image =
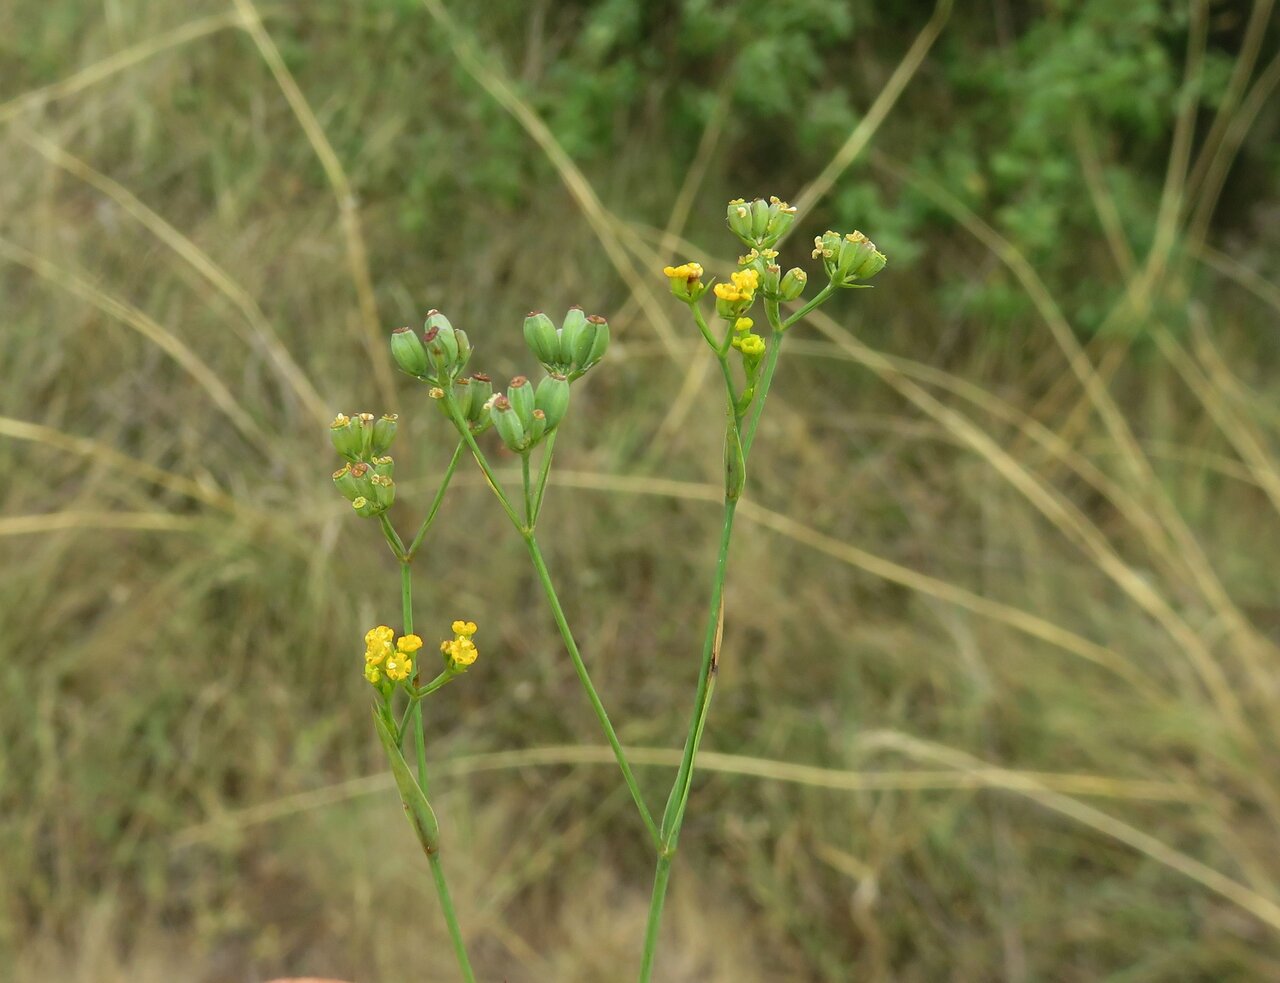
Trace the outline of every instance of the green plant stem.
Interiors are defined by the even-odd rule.
[[[531,532],[525,532],[524,539],[536,573],[546,595],[559,631],[581,683],[586,692],[616,759],[630,794],[656,848],[661,846],[659,831],[645,802],[623,749],[599,695],[592,682],[568,623],[536,538]]]
[[[428,855],[442,912],[449,930],[459,968],[466,983],[475,983],[475,975],[472,969],[438,852]],[[413,634],[412,585],[411,558],[405,551],[393,527],[387,521],[383,530],[399,544],[401,565],[401,587],[403,634]],[[411,707],[418,783],[424,795],[429,795],[427,772],[423,711],[420,699],[412,702]],[[425,527],[429,525],[452,472],[452,468],[443,483]],[[455,452],[455,466],[458,457]]]
[[[452,396],[447,393],[444,398],[451,417],[511,522],[520,531],[572,662],[614,754],[637,809],[655,847],[659,845],[658,829],[642,796],[627,758],[597,691],[592,682],[570,628],[531,526],[523,524],[499,483],[483,452],[476,443]],[[546,473],[540,479],[541,486],[545,487]],[[544,463],[544,468],[549,468],[549,461]]]
[[[468,983],[476,983],[476,978],[467,955],[463,938],[443,869],[439,852],[429,854],[429,860],[441,905],[464,981]]]
[[[405,554],[406,558],[410,561],[414,558],[424,539],[440,508],[453,476],[460,462],[465,446],[465,441],[460,440],[457,445],[426,517]]]
[[[534,501],[530,470],[530,449],[521,454],[522,474],[522,484],[525,509],[525,527],[532,530],[534,523]]]
[[[544,496],[549,477],[555,444],[558,433],[558,429],[548,436],[545,442],[537,489],[534,502],[533,523],[535,525],[540,514]]]
[[[455,426],[485,477],[487,482],[512,523],[523,532],[525,528],[518,514],[511,504],[498,479],[478,445],[452,394],[446,390],[444,397],[445,406]]]
[[[727,564],[737,500],[726,498],[716,567],[704,638],[703,653],[693,711],[680,765],[667,802],[662,821],[659,853],[641,963],[639,983],[648,983],[651,976],[672,858],[676,850],[693,777],[696,755],[704,730],[714,690],[718,658],[717,646]]]
[[[660,924],[671,867],[671,858],[667,856],[660,856],[656,867],[650,907],[646,928],[646,933],[639,979],[644,983],[650,979],[657,947],[658,931]]]
[[[737,499],[725,499],[722,528],[705,632],[702,659],[692,715],[680,765],[663,814],[660,846],[639,977],[640,983],[647,983],[651,978],[672,858],[675,852],[687,805],[699,747],[705,728],[714,691],[718,657],[718,647],[727,564]],[[773,341],[757,386],[749,421],[741,436],[744,462],[748,456],[778,362],[785,329],[822,304],[835,290],[829,284],[809,302],[785,321],[781,319],[778,301],[765,301],[766,314],[773,331]],[[733,386],[726,371],[726,394],[730,411],[739,424]]]

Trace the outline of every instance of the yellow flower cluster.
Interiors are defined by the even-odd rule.
[[[693,282],[702,278],[704,271],[699,263],[689,262],[676,266],[666,266],[663,270],[664,275],[672,280],[682,280]]]
[[[738,317],[734,323],[733,328],[735,332],[743,333],[749,331],[754,325],[753,319],[746,317]]]
[[[735,272],[730,275],[731,283],[716,283],[713,289],[717,298],[727,301],[751,301],[759,284],[759,274],[754,268],[741,271]]]
[[[458,620],[453,622],[451,628],[455,635],[454,639],[447,639],[442,642],[440,647],[451,669],[462,670],[474,663],[478,656],[478,650],[470,638],[478,631],[475,622]]]
[[[391,680],[397,682],[407,679],[414,671],[413,654],[423,647],[423,641],[417,634],[407,634],[395,640],[394,631],[388,626],[382,625],[370,630],[365,637],[366,646],[365,659],[365,678],[372,684],[378,684],[384,675]]]

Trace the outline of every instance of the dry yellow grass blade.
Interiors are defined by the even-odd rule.
[[[1195,804],[1201,798],[1193,789],[1174,783],[1070,773],[1021,772],[987,766],[935,771],[856,771],[821,767],[707,750],[699,753],[700,770],[836,791],[902,790],[909,791],[998,788],[1020,791],[1030,788],[1050,789],[1063,793],[1110,798]],[[390,789],[394,780],[386,773],[361,777],[264,802],[225,814],[175,833],[172,843],[176,848],[205,842],[227,832],[239,830]],[[617,764],[611,748],[606,746],[560,745],[463,755],[429,762],[432,775],[456,776],[535,767]],[[681,751],[673,748],[629,747],[625,751],[633,765],[674,768],[680,765]]]
[[[139,309],[105,293],[68,270],[5,239],[0,239],[0,257],[22,266],[89,302],[100,310],[135,330],[162,350],[188,373],[247,439],[265,453],[270,452],[270,441],[213,371],[182,341]]]
[[[1108,540],[1094,524],[1056,490],[1044,484],[986,433],[964,417],[894,370],[892,363],[863,345],[828,316],[816,312],[808,320],[839,347],[858,352],[859,358],[889,385],[973,449],[1045,516],[1068,540],[1080,546],[1103,571],[1180,645],[1228,726],[1240,737],[1250,739],[1239,701],[1223,669],[1203,640],[1152,586],[1117,555]]]
[[[191,21],[171,31],[166,32],[127,48],[90,65],[66,78],[12,98],[0,104],[0,124],[7,123],[28,109],[71,96],[107,78],[168,50],[179,47],[226,29],[243,26],[240,13],[225,13]]]
[[[0,536],[28,535],[79,529],[162,531],[188,531],[201,521],[196,517],[180,516],[157,512],[70,511],[0,517]]]
[[[1280,514],[1280,472],[1266,450],[1261,436],[1237,413],[1223,394],[1224,388],[1235,382],[1223,365],[1212,381],[1203,373],[1195,361],[1164,325],[1155,325],[1151,332],[1162,354],[1170,361],[1249,469],[1254,479],[1263,490],[1275,509]],[[1208,335],[1204,330],[1204,312],[1193,309],[1191,315],[1193,324],[1199,323],[1201,333]]]
[[[1280,312],[1280,286],[1266,279],[1226,254],[1206,245],[1201,245],[1195,255],[1217,272],[1230,279],[1262,301],[1276,310]]]
[[[337,202],[346,246],[349,269],[356,290],[362,339],[368,352],[380,398],[389,411],[396,409],[396,391],[384,334],[380,325],[366,246],[356,196],[344,168],[313,111],[264,25],[253,0],[233,0],[249,34],[302,128],[331,186]]]
[[[887,581],[955,605],[1049,643],[1111,671],[1132,684],[1136,690],[1151,699],[1159,699],[1159,689],[1128,660],[1111,650],[1030,612],[989,599],[951,583],[920,573],[839,540],[745,498],[738,505],[739,516]],[[640,478],[579,471],[556,471],[552,479],[555,484],[591,490],[689,499],[720,503],[724,492],[719,486],[651,477]]]
[[[865,733],[859,740],[860,747],[892,749],[915,760],[940,764],[964,772],[996,773],[1003,782],[1003,786],[1129,847],[1227,899],[1275,930],[1280,930],[1280,904],[1152,836],[1114,817],[1048,786],[1030,774],[994,768],[976,757],[949,747],[924,741],[905,734],[889,731]]]
[[[99,461],[126,472],[132,477],[146,480],[233,514],[245,507],[219,489],[173,473],[123,453],[92,439],[71,435],[52,427],[7,417],[0,417],[0,435],[35,443],[84,456]]]
[[[912,182],[995,254],[1013,272],[1068,359],[1073,372],[1121,452],[1119,458],[1147,496],[1152,509],[1182,555],[1186,568],[1207,600],[1238,640],[1240,657],[1253,678],[1261,678],[1263,661],[1280,653],[1275,644],[1258,632],[1226,592],[1198,540],[1167,496],[1124,417],[1108,391],[1103,377],[1095,370],[1058,305],[1024,254],[951,194],[931,180],[904,170]],[[1220,668],[1211,668],[1203,655],[1193,654],[1196,649],[1208,651],[1201,641],[1180,629],[1179,643],[1188,648],[1207,684],[1213,675],[1222,676]],[[1236,697],[1215,682],[1215,700],[1228,715]],[[1157,603],[1151,614],[1163,604],[1145,584],[1132,585]],[[1162,613],[1158,619],[1164,623],[1168,616]]]
[[[248,343],[256,342],[265,351],[278,374],[293,390],[300,401],[318,422],[327,424],[331,414],[309,379],[280,340],[255,298],[191,240],[142,202],[125,187],[68,152],[42,135],[16,123],[17,135],[52,163],[107,195],[193,268],[238,309],[250,328],[249,336],[237,331]]]
[[[545,123],[509,83],[496,64],[484,56],[476,42],[454,19],[440,0],[423,0],[428,12],[444,31],[457,60],[472,78],[520,124],[543,152],[575,199],[609,259],[645,314],[673,358],[678,357],[678,335],[650,283],[651,278],[636,270],[614,236],[614,223],[590,183],[565,151]]]

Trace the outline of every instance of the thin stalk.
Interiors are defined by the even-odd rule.
[[[639,977],[640,983],[648,983],[651,977],[671,864],[687,807],[697,753],[705,729],[715,685],[725,581],[737,499],[725,499],[722,528],[705,632],[702,659],[693,710],[681,762],[664,811],[661,827],[661,839]],[[758,382],[748,425],[741,433],[743,460],[747,459],[777,366],[785,330],[821,304],[835,291],[829,284],[784,322],[781,318],[778,301],[765,300],[765,309],[773,335],[763,374]],[[725,372],[726,394],[730,411],[740,425],[732,382]],[[700,312],[694,307],[695,317],[701,322]]]
[[[657,863],[647,925],[639,979],[641,983],[648,983],[652,975],[653,962],[657,947],[658,933],[671,867],[671,859],[667,856],[661,856]]]
[[[526,528],[532,529],[534,524],[534,503],[533,488],[531,483],[530,464],[530,450],[526,450],[521,454],[522,474],[522,484],[526,518],[525,523]]]
[[[459,968],[466,983],[475,983],[475,975],[470,963],[458,920],[438,853],[430,853],[429,860],[440,904],[451,938]],[[424,795],[429,795],[422,705],[419,699],[412,705],[412,718],[417,768],[418,783]],[[401,542],[401,583],[403,634],[413,633],[412,588],[412,572],[409,558],[405,554]],[[400,540],[392,527],[391,535]]]
[[[430,854],[429,859],[439,898],[454,948],[465,983],[476,983],[476,978],[469,961],[461,931],[442,866],[439,853]]]
[[[704,638],[702,658],[693,710],[681,762],[665,808],[661,828],[663,853],[668,854],[675,850],[692,779],[694,761],[709,710],[716,669],[716,642],[719,631],[721,607],[727,570],[727,565],[737,500],[725,500],[722,528]]]
[[[396,558],[404,564],[406,557],[405,547],[402,540],[392,525],[387,515],[384,513],[378,516],[383,535]]]
[[[532,524],[536,525],[541,509],[550,471],[556,438],[558,434],[558,429],[550,434],[546,439],[534,503],[533,520]]]
[[[454,452],[426,517],[405,554],[408,561],[413,559],[422,543],[441,506],[447,490],[460,461],[465,447],[465,441],[460,440]]]
[[[525,528],[518,514],[513,507],[482,451],[479,447],[452,394],[446,389],[444,397],[445,405],[454,424],[485,477],[487,482],[513,524],[523,532]]]
[[[536,538],[530,531],[524,537],[532,563],[548,600],[556,623],[579,678],[611,747],[631,796],[656,848],[661,846],[659,831],[644,800],[625,754],[604,706],[592,682],[568,623]]]

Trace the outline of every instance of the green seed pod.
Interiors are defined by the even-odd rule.
[[[459,352],[454,372],[461,372],[471,358],[472,352],[472,348],[467,333],[462,329],[455,329],[455,335],[458,345]]]
[[[471,376],[472,406],[473,417],[479,418],[481,409],[483,409],[493,393],[492,383],[490,377],[482,373],[476,373]]]
[[[374,459],[372,463],[374,474],[389,477],[394,476],[394,459],[388,455]]]
[[[882,253],[875,249],[873,244],[872,253],[859,264],[853,272],[859,280],[872,278],[885,267],[888,258]]]
[[[559,363],[560,356],[559,345],[559,335],[551,319],[541,311],[532,311],[526,317],[524,323],[524,335],[527,345],[540,363],[549,370]]]
[[[454,399],[463,418],[469,421],[472,417],[473,411],[472,405],[473,401],[473,387],[469,378],[458,378],[453,385],[453,391]]]
[[[609,330],[607,320],[600,315],[592,315],[587,318],[587,322],[577,340],[573,355],[571,379],[580,377],[596,363],[608,348],[609,340]]]
[[[395,361],[401,370],[416,377],[422,377],[428,371],[429,363],[426,349],[421,340],[413,329],[406,326],[394,330],[391,335],[391,350]]]
[[[374,492],[374,501],[380,510],[385,510],[394,502],[395,494],[395,485],[393,479],[384,475],[374,474],[371,479]]]
[[[360,433],[361,441],[361,459],[366,460],[372,456],[372,446],[376,421],[373,413],[359,413],[354,419]]]
[[[782,237],[795,221],[797,211],[795,207],[775,197],[771,197],[768,213],[768,221],[764,238],[766,245],[773,245]]]
[[[727,210],[727,223],[730,230],[742,240],[749,245],[754,243],[754,237],[752,233],[752,212],[743,199],[735,199],[729,202]]]
[[[492,402],[490,406],[490,414],[495,428],[508,448],[518,452],[525,448],[525,435],[523,426],[519,417],[506,396],[498,395]]]
[[[580,336],[586,328],[586,317],[581,307],[575,305],[570,308],[563,321],[559,339],[559,363],[565,367],[572,366],[574,359],[574,353]]]
[[[362,497],[371,499],[375,496],[372,481],[373,471],[369,465],[363,462],[351,465],[351,476],[354,489],[357,493],[357,497]]]
[[[528,436],[528,446],[533,446],[544,436],[548,429],[546,414],[541,409],[536,409],[532,412],[531,421],[531,425]]]
[[[765,296],[771,298],[778,298],[780,291],[781,270],[779,265],[775,263],[768,263],[761,279],[761,289]]]
[[[724,453],[725,485],[725,500],[734,501],[740,497],[745,485],[745,460],[738,429],[732,422],[727,426]]]
[[[354,462],[360,459],[363,443],[363,436],[361,428],[356,421],[340,413],[335,418],[330,427],[330,438],[337,452],[349,461]]]
[[[569,404],[571,387],[566,377],[552,372],[539,383],[536,393],[536,407],[544,413],[548,432],[554,430],[564,418]]]
[[[354,478],[350,464],[345,464],[342,469],[333,473],[332,477],[336,488],[348,501],[353,501],[360,496],[360,491]]]
[[[534,388],[525,376],[518,376],[512,379],[507,392],[507,399],[518,417],[523,428],[526,432],[530,429],[532,421],[532,413],[535,407],[535,398]]]
[[[837,278],[846,281],[857,280],[857,270],[875,251],[875,246],[860,233],[852,233],[847,235],[842,243],[838,254],[837,267]]]
[[[794,267],[787,271],[780,281],[778,293],[780,299],[784,301],[794,301],[802,295],[807,283],[807,275],[804,270]]]
[[[375,422],[372,428],[372,436],[370,448],[371,457],[381,456],[385,453],[391,444],[396,432],[398,418],[398,414],[385,414]]]
[[[429,311],[424,326],[424,341],[431,366],[435,370],[437,380],[454,377],[459,369],[460,349],[456,332],[446,316],[435,310]]]
[[[373,501],[365,497],[358,497],[352,503],[353,509],[362,517],[373,517],[381,512]]]
[[[761,242],[766,238],[770,216],[770,207],[763,199],[756,199],[750,204],[752,237],[755,242]]]

